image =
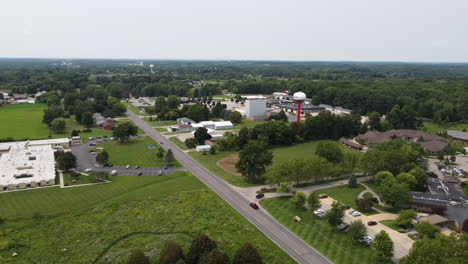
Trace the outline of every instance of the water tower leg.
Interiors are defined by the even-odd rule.
[[[302,102],[300,101],[298,101],[297,104],[297,123],[300,123],[301,119],[301,106]]]

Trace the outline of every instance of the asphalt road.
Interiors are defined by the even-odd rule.
[[[184,168],[171,168],[165,169],[161,167],[143,167],[136,169],[134,168],[133,164],[127,164],[133,167],[128,169],[123,166],[104,167],[100,167],[96,166],[96,155],[91,155],[88,150],[93,147],[89,146],[89,141],[80,145],[76,145],[71,147],[72,152],[77,158],[77,170],[84,172],[87,168],[91,168],[95,171],[102,171],[110,173],[114,170],[118,171],[118,175],[129,176],[137,176],[141,172],[142,176],[157,176],[161,170],[162,175],[166,175],[170,174],[175,171],[180,171],[187,170]]]
[[[235,190],[225,182],[214,175],[193,159],[189,155],[178,148],[162,135],[145,122],[139,118],[133,113],[128,110],[127,116],[147,134],[159,143],[165,149],[171,148],[176,159],[189,171],[208,186],[235,209],[253,224],[268,237],[288,254],[299,263],[327,264],[332,262],[325,257],[320,253],[283,226],[265,211],[261,208],[255,210],[249,206],[249,203],[256,200],[255,197],[248,198]]]

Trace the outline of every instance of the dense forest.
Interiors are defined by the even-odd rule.
[[[173,95],[195,97],[205,97],[229,92],[243,94],[270,94],[276,91],[303,91],[316,103],[323,103],[352,109],[357,114],[368,114],[375,111],[381,114],[387,114],[392,110],[402,116],[410,116],[429,119],[438,122],[458,122],[468,120],[468,64],[438,64],[363,62],[284,62],[252,61],[145,61],[113,60],[63,60],[43,59],[1,59],[0,64],[0,90],[16,93],[34,93],[38,91],[57,91],[60,98],[68,97],[87,98],[97,89],[100,97],[108,95],[118,98],[124,98],[130,96],[166,96]],[[401,127],[412,127],[412,123]],[[154,65],[152,71],[149,65]],[[402,124],[409,122],[402,120]]]

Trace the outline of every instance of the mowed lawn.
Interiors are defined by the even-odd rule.
[[[16,204],[9,208],[6,221],[0,225],[1,242],[0,247],[0,263],[33,263],[94,263],[125,263],[131,249],[140,248],[151,257],[152,263],[156,263],[162,248],[167,240],[174,240],[180,243],[186,253],[191,241],[200,232],[206,233],[217,242],[220,250],[232,258],[235,252],[244,242],[250,242],[257,247],[265,263],[295,263],[288,256],[244,218],[193,176],[185,172],[178,172],[173,175],[160,177],[151,176],[135,177],[115,176],[112,184],[61,189],[55,188],[0,194],[1,212],[5,211],[3,204]],[[23,215],[28,218],[10,219],[18,215]],[[11,252],[17,252],[18,256],[12,259]],[[37,212],[35,216],[31,217],[31,212]]]
[[[299,209],[292,204],[289,197],[281,197],[261,200],[260,204],[275,218],[286,227],[324,255],[334,263],[337,264],[372,264],[379,263],[375,251],[362,245],[354,243],[349,235],[340,231],[335,227],[330,226],[326,221],[302,209]],[[294,216],[298,216],[302,219],[302,223],[296,223],[292,220]]]
[[[362,211],[358,208],[356,204],[356,200],[361,192],[365,190],[363,186],[358,184],[356,188],[350,188],[346,185],[329,188],[318,191],[321,194],[326,194],[332,198],[344,204],[349,206],[355,210],[357,210],[366,215],[378,214],[378,212],[372,209],[368,211]]]
[[[159,145],[150,137],[145,136],[145,137],[131,139],[128,143],[121,143],[117,141],[108,142],[104,142],[98,145],[98,147],[101,146],[109,153],[109,163],[116,165],[126,166],[126,165],[146,167],[160,167],[164,166],[164,160],[158,159],[156,155]],[[180,167],[179,163],[175,161],[176,167]],[[156,148],[149,148],[150,145],[154,145]]]
[[[7,104],[0,107],[0,139],[4,139],[8,137],[11,137],[18,140],[21,139],[41,139],[48,138],[49,132],[48,126],[42,122],[43,118],[44,110],[47,106],[43,104],[15,104],[13,105]]]
[[[440,125],[436,123],[432,122],[423,122],[423,126],[421,129],[427,132],[436,134],[436,133],[448,130],[468,131],[468,123],[451,123],[443,125]]]

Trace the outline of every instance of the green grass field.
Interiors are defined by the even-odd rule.
[[[288,256],[238,213],[194,177],[183,171],[170,176],[154,177],[149,176],[137,177],[119,176],[113,177],[113,183],[100,185],[61,189],[51,188],[0,194],[0,215],[7,218],[0,226],[0,263],[94,263],[123,263],[132,248],[140,248],[151,257],[153,264],[157,260],[163,245],[168,239],[178,241],[187,253],[192,238],[200,232],[206,233],[216,241],[221,251],[232,257],[236,249],[246,242],[250,242],[258,248],[266,263],[295,263]],[[11,253],[16,251],[19,255],[13,259]],[[21,216],[21,219],[12,219]]]
[[[69,173],[65,173],[63,174],[64,184],[66,186],[76,185],[87,184],[92,183],[89,177],[85,175],[80,175],[73,183],[73,179]]]
[[[149,114],[145,113],[144,114],[140,113],[140,111],[141,109],[145,107],[137,107],[128,102],[123,102],[123,103],[127,108],[128,109],[134,113],[134,114],[143,116],[147,116]]]
[[[398,231],[400,229],[402,229],[396,224],[397,222],[397,220],[383,220],[378,222],[386,226]]]
[[[159,145],[150,137],[145,136],[145,137],[131,139],[129,143],[121,143],[117,141],[108,142],[104,142],[95,147],[102,146],[109,154],[109,163],[116,165],[126,166],[127,165],[135,166],[138,165],[142,167],[160,167],[164,166],[164,161],[160,160],[156,157],[157,149]],[[176,162],[175,163],[174,167],[180,167],[180,163]],[[150,145],[155,145],[157,148],[149,148]]]
[[[374,210],[366,211],[362,211],[357,207],[356,202],[355,202],[358,197],[359,193],[366,189],[363,186],[359,185],[355,188],[350,188],[346,185],[342,185],[344,186],[340,186],[324,189],[319,191],[319,193],[327,194],[328,195],[332,198],[344,204],[349,206],[354,209],[359,211],[364,214],[367,215],[377,214],[378,212]]]
[[[269,121],[254,121],[243,119],[241,123],[234,126],[234,129],[240,129],[244,127],[251,128],[255,127],[257,125],[268,122]]]
[[[166,126],[177,125],[177,121],[171,120],[166,120],[158,121],[155,116],[154,118],[151,122],[149,119],[150,118],[143,118],[144,121],[153,127]]]
[[[432,122],[423,122],[423,127],[420,128],[420,129],[429,133],[435,133],[433,134],[447,130],[449,130],[468,131],[468,123],[450,123],[442,125]]]
[[[367,247],[360,245],[354,243],[348,234],[341,232],[335,227],[330,226],[326,221],[302,209],[299,209],[290,202],[288,197],[281,197],[261,200],[260,204],[275,218],[286,227],[324,255],[335,264],[374,264],[379,262],[374,251]],[[302,220],[301,224],[293,222],[293,216],[299,216]]]
[[[183,150],[188,150],[188,148],[185,144],[185,143],[179,140],[180,139],[176,137],[172,137],[168,139],[178,147]]]
[[[17,104],[13,105],[7,104],[0,107],[0,139],[11,137],[17,140],[24,139],[41,139],[48,138],[49,132],[48,126],[46,124],[42,123],[44,110],[46,109],[46,105],[42,104]]]

